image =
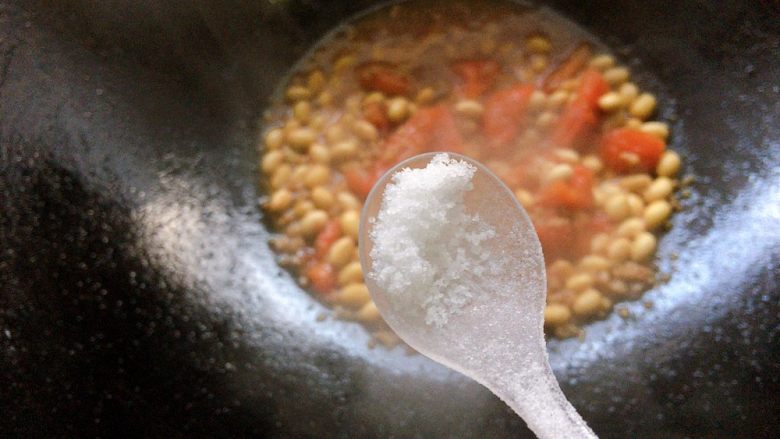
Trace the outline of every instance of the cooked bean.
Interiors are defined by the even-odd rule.
[[[370,301],[370,295],[368,289],[364,283],[355,283],[346,286],[337,291],[334,295],[333,299],[336,303],[353,308],[359,308]]]
[[[546,56],[538,54],[530,55],[529,62],[532,71],[539,73],[545,70],[548,64],[548,61]]]
[[[359,120],[354,123],[352,127],[353,131],[357,136],[363,140],[368,141],[375,141],[378,137],[378,132],[375,126],[369,122],[364,120]]]
[[[666,198],[668,196],[672,193],[674,186],[672,180],[667,177],[662,176],[655,179],[648,188],[644,191],[643,196],[646,201],[650,202]]]
[[[605,211],[610,218],[614,220],[621,220],[630,215],[630,207],[628,203],[627,198],[624,194],[617,194],[608,198],[604,206]]]
[[[620,95],[624,98],[624,102],[629,103],[636,99],[639,94],[639,89],[634,83],[630,82],[626,82],[620,86],[619,91]]]
[[[614,86],[619,85],[625,82],[629,79],[630,73],[628,69],[624,67],[613,67],[606,70],[603,75],[604,80],[609,84]]]
[[[292,146],[300,151],[304,151],[316,140],[316,135],[314,131],[308,128],[299,128],[290,132],[287,137],[287,142]]]
[[[601,54],[592,58],[590,62],[590,66],[600,70],[604,70],[613,67],[615,64],[615,60],[613,56],[608,54]]]
[[[339,205],[343,210],[355,210],[359,211],[361,208],[361,204],[359,200],[352,194],[345,191],[337,193],[336,198]]]
[[[459,113],[464,115],[468,117],[473,117],[475,118],[481,116],[484,110],[482,104],[477,101],[473,100],[464,99],[459,101],[455,105],[455,110]]]
[[[403,97],[397,97],[390,100],[388,104],[387,115],[390,121],[397,123],[402,121],[408,116],[409,112],[409,103],[407,99]]]
[[[436,94],[434,89],[430,87],[427,87],[420,90],[417,95],[415,100],[417,104],[423,105],[427,104],[431,102],[435,99]]]
[[[291,205],[293,198],[292,194],[289,190],[285,189],[279,189],[272,194],[267,205],[270,210],[275,212],[279,212],[286,209]]]
[[[651,93],[642,93],[637,99],[633,101],[629,108],[629,113],[633,116],[642,120],[646,119],[654,112],[656,105],[656,99]]]
[[[374,302],[368,301],[356,314],[356,318],[364,323],[368,323],[376,321],[380,318],[380,314]]]
[[[542,108],[546,102],[547,98],[545,94],[540,90],[536,90],[531,94],[528,105],[528,108],[532,110],[538,110]]]
[[[363,105],[374,103],[384,103],[385,99],[385,97],[383,93],[379,92],[371,92],[363,98],[363,102],[362,100]]]
[[[296,103],[293,108],[293,115],[297,120],[303,124],[305,124],[309,122],[311,118],[311,106],[309,102],[304,100],[301,100]]]
[[[334,124],[326,129],[325,134],[326,139],[329,144],[333,145],[343,140],[346,136],[346,132],[341,124]]]
[[[341,286],[347,285],[353,283],[358,283],[363,281],[363,274],[361,265],[359,261],[354,261],[344,266],[339,272],[337,278],[337,283]]]
[[[286,96],[288,100],[293,101],[297,101],[305,99],[309,99],[311,96],[311,91],[307,87],[301,86],[290,86],[286,91]]]
[[[606,112],[616,111],[621,108],[624,104],[624,99],[619,93],[613,92],[609,92],[599,97],[598,102],[599,108]]]
[[[273,173],[270,183],[273,189],[278,189],[285,185],[289,180],[292,173],[292,168],[287,164],[282,164],[278,166],[277,165],[276,169]]]
[[[357,63],[357,58],[353,55],[347,54],[343,55],[336,60],[333,65],[333,70],[338,73],[342,72],[352,67]]]
[[[587,273],[580,273],[572,276],[568,278],[565,285],[566,289],[571,290],[575,292],[585,290],[593,285],[593,279],[591,275]]]
[[[635,174],[624,177],[620,180],[620,185],[627,190],[635,192],[640,192],[646,189],[651,183],[652,179],[649,175],[645,174]]]
[[[590,170],[594,173],[598,173],[603,169],[603,165],[600,159],[593,155],[589,155],[584,157],[582,161],[583,166],[584,166]]]
[[[552,45],[548,39],[542,36],[538,35],[530,36],[526,41],[526,49],[533,53],[540,54],[544,54],[548,53],[552,49]]]
[[[353,157],[357,154],[358,150],[358,143],[354,140],[346,140],[336,143],[331,149],[331,157],[336,160],[345,160],[349,159]]]
[[[652,255],[655,251],[657,243],[656,237],[651,233],[647,232],[643,232],[636,236],[636,237],[632,243],[631,250],[631,260],[638,262],[642,262]]]
[[[591,239],[591,243],[590,248],[593,253],[605,253],[607,250],[610,241],[609,236],[603,233],[595,234]]]
[[[321,92],[317,99],[317,103],[322,107],[326,107],[333,103],[333,96],[330,92],[326,91]]]
[[[611,265],[609,260],[601,256],[592,254],[586,256],[581,259],[579,264],[582,269],[592,272],[608,269]]]
[[[657,166],[656,171],[658,175],[668,177],[674,177],[678,172],[681,164],[681,160],[679,156],[675,151],[668,151],[664,152]]]
[[[266,153],[263,157],[261,165],[262,170],[266,173],[271,173],[279,167],[282,163],[284,159],[284,153],[278,150],[274,150]]]
[[[319,164],[315,164],[310,167],[304,177],[304,183],[307,187],[312,188],[323,185],[327,184],[330,180],[331,172],[329,167],[324,165]]]
[[[576,315],[586,317],[594,314],[602,309],[602,301],[603,297],[598,290],[591,288],[582,292],[575,300],[572,306],[572,309]]]
[[[618,227],[616,231],[617,236],[625,238],[632,238],[636,236],[645,230],[645,226],[644,221],[640,218],[634,218],[636,217],[627,219],[621,223]]]
[[[565,162],[570,163],[575,163],[579,161],[579,154],[575,150],[567,148],[558,148],[554,150],[554,155],[559,159]]]
[[[318,70],[313,70],[309,75],[307,79],[307,84],[308,88],[314,92],[319,92],[325,85],[327,81],[325,76],[322,71]]]
[[[633,117],[626,120],[625,125],[628,128],[636,129],[640,129],[642,125],[642,120]]]
[[[535,201],[533,196],[527,191],[523,189],[519,189],[514,193],[519,202],[524,208],[528,208],[533,205]]]
[[[327,255],[327,261],[336,268],[340,268],[347,264],[350,261],[356,250],[354,241],[352,237],[344,236],[346,237],[339,238],[331,247]]]
[[[667,124],[663,122],[653,121],[643,123],[640,127],[640,130],[646,133],[654,135],[663,140],[667,140],[669,133],[669,128]]]
[[[570,93],[564,90],[558,90],[550,95],[547,101],[549,107],[553,109],[561,107],[569,99]]]
[[[571,178],[573,174],[573,169],[570,165],[566,164],[557,164],[551,168],[546,177],[547,181],[567,180]]]
[[[311,193],[311,198],[314,203],[317,207],[321,209],[328,210],[333,206],[335,202],[335,198],[332,192],[327,188],[322,186],[318,186],[313,189]]]
[[[294,167],[290,180],[291,184],[295,185],[304,182],[307,175],[311,166],[304,164]]]
[[[545,111],[538,116],[536,123],[537,126],[541,128],[547,128],[551,126],[555,122],[556,118],[555,114],[549,111]]]
[[[340,217],[340,222],[342,230],[344,234],[351,237],[356,240],[358,239],[359,229],[359,223],[360,213],[356,210],[348,210],[343,213]]]
[[[553,303],[546,306],[544,312],[544,324],[552,326],[559,326],[568,322],[571,318],[571,312],[568,307],[562,304]]]
[[[643,216],[648,229],[653,230],[665,222],[669,217],[671,213],[671,206],[666,200],[658,200],[649,204],[645,209]]]
[[[328,220],[328,216],[326,212],[322,210],[311,210],[303,216],[300,222],[303,234],[306,236],[312,236],[318,232],[324,227]]]
[[[265,136],[264,140],[265,146],[269,149],[279,149],[283,144],[284,138],[284,134],[281,128],[275,128],[268,131]]]
[[[619,238],[611,242],[610,242],[607,248],[607,256],[611,259],[615,261],[620,262],[626,260],[630,255],[630,250],[631,244],[629,240],[625,238]]]
[[[630,210],[631,215],[637,217],[641,217],[643,214],[645,205],[641,197],[636,194],[627,194],[627,200]]]
[[[330,161],[331,154],[327,147],[319,143],[313,143],[310,147],[308,152],[310,156],[315,163],[323,164],[327,165]]]

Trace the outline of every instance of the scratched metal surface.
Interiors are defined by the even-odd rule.
[[[318,4],[310,1],[152,2],[64,0],[58,1],[0,2],[0,378],[0,436],[421,437],[528,437],[526,427],[498,400],[475,383],[417,356],[366,347],[367,335],[357,324],[315,318],[324,310],[275,265],[257,203],[255,121],[279,79],[308,47],[335,25],[372,2]],[[671,281],[645,295],[655,306],[630,305],[635,317],[624,321],[616,316],[588,326],[586,339],[550,342],[551,361],[566,393],[601,437],[773,437],[779,429],[780,383],[780,61],[780,14],[774,2],[593,2],[586,8],[573,1],[556,1],[551,6],[592,31],[628,59],[638,60],[639,81],[664,97],[662,115],[672,122],[675,146],[685,155],[686,171],[697,177],[691,198],[659,245],[663,268],[674,273]]]

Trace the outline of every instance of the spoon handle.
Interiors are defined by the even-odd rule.
[[[532,373],[528,370],[519,371],[501,379],[499,383],[488,386],[496,395],[506,403],[520,416],[525,420],[529,428],[541,439],[566,439],[597,438],[596,434],[589,428],[583,419],[569,402],[561,390],[548,364],[543,364],[536,372]]]

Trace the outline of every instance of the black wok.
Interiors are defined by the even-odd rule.
[[[257,120],[274,86],[308,47],[334,25],[372,2],[234,1],[32,0],[0,3],[0,437],[173,436],[244,437],[524,437],[531,434],[507,407],[478,385],[419,356],[365,347],[369,337],[359,325],[316,317],[324,310],[275,264],[258,204],[255,139]],[[777,2],[615,1],[578,2],[561,0],[550,4],[609,43],[625,60],[634,59],[639,83],[662,96],[662,117],[672,122],[674,144],[697,179],[692,196],[659,246],[664,268],[674,277],[630,306],[636,317],[624,320],[616,316],[588,326],[586,339],[550,342],[551,361],[567,395],[601,437],[775,437],[780,427],[780,19]]]

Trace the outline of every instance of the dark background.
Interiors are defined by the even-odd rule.
[[[346,17],[373,2],[264,1],[0,1],[0,437],[150,436],[155,437],[516,437],[530,434],[505,405],[478,385],[423,358],[366,347],[368,336],[357,324],[316,319],[323,310],[274,263],[256,199],[256,120],[277,82],[313,42]],[[660,245],[662,269],[673,272],[672,281],[648,293],[644,301],[628,305],[634,317],[624,321],[616,316],[589,326],[585,341],[550,342],[551,361],[566,394],[601,437],[775,437],[780,425],[780,17],[777,2],[631,1],[556,1],[551,5],[605,40],[638,72],[638,82],[662,97],[662,117],[673,125],[673,147],[683,153],[687,171],[698,177],[691,198]]]

